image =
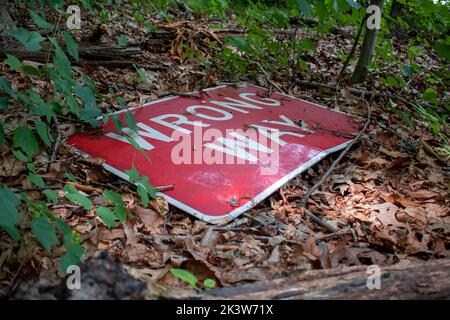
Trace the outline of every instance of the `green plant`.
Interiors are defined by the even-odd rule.
[[[192,286],[194,289],[201,290],[201,288],[205,289],[210,289],[216,287],[216,281],[212,279],[208,278],[204,280],[204,281],[200,283],[197,277],[195,275],[188,271],[183,269],[175,268],[171,268],[170,270],[171,274]],[[199,284],[202,285],[200,289]]]
[[[35,52],[43,50],[44,39],[49,41],[51,47],[45,48],[47,53],[47,62],[40,69],[25,64],[14,55],[9,54],[4,62],[12,71],[29,80],[39,79],[46,82],[46,89],[42,93],[38,89],[14,90],[6,78],[0,78],[0,91],[3,95],[0,99],[0,110],[7,113],[11,108],[25,108],[29,113],[32,121],[21,120],[17,125],[5,125],[0,120],[0,143],[5,143],[10,146],[12,154],[20,161],[26,164],[28,182],[35,186],[49,202],[29,199],[25,192],[19,195],[7,186],[0,187],[0,203],[5,206],[0,212],[0,227],[14,240],[20,240],[22,234],[30,230],[39,244],[51,255],[54,251],[54,247],[63,247],[65,252],[60,261],[60,269],[65,272],[68,266],[79,262],[83,254],[83,247],[80,242],[80,235],[76,232],[63,220],[52,213],[50,205],[59,203],[58,194],[46,187],[46,182],[38,172],[40,168],[32,161],[43,151],[51,151],[58,133],[57,122],[58,117],[72,117],[88,126],[96,127],[100,125],[99,116],[107,121],[110,116],[104,115],[98,104],[104,97],[97,92],[94,84],[86,74],[77,79],[72,69],[72,61],[77,61],[79,57],[77,45],[70,32],[64,32],[58,41],[59,23],[55,25],[48,23],[42,16],[30,10],[30,17],[38,27],[54,31],[49,36],[43,37],[37,32],[20,28],[11,32],[11,36],[20,42],[28,52]],[[105,225],[111,228],[127,219],[127,210],[121,196],[115,192],[105,189],[102,196],[111,206],[96,207],[95,211]],[[73,185],[67,184],[63,188],[64,197],[69,201],[80,206],[87,211],[93,210],[94,206],[88,196],[79,191]],[[147,206],[149,196],[156,197],[155,191],[148,182],[148,178],[137,175],[139,182],[139,193]],[[134,119],[130,114],[125,120],[128,126],[134,131],[138,129]],[[124,127],[114,114],[112,117],[116,124],[118,130]],[[68,171],[65,178],[76,182],[76,177]],[[88,1],[82,1],[85,6],[92,9]],[[123,38],[119,38],[119,43],[124,44]],[[124,106],[123,98],[119,103]]]

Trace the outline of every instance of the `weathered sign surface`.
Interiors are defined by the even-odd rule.
[[[137,132],[125,126],[119,134],[115,128],[113,121],[108,121],[101,136],[78,134],[69,137],[69,143],[89,156],[105,158],[105,168],[122,178],[127,179],[126,170],[136,167],[141,175],[147,176],[153,186],[174,185],[173,190],[164,191],[164,195],[171,204],[210,223],[219,223],[231,220],[263,200],[288,181],[311,166],[330,153],[344,148],[351,140],[335,132],[354,133],[358,131],[358,124],[349,116],[303,100],[273,92],[269,98],[267,89],[253,86],[226,87],[222,86],[195,93],[196,97],[168,97],[116,114],[125,125],[125,115],[131,112],[137,123]],[[129,142],[131,138],[149,156],[149,160]]]

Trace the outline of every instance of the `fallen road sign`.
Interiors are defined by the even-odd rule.
[[[163,192],[169,203],[205,221],[212,223],[224,223],[240,215],[263,200],[287,182],[331,153],[344,148],[351,140],[346,134],[357,133],[359,125],[351,117],[343,113],[330,110],[325,107],[286,95],[274,92],[269,96],[268,90],[255,86],[240,85],[215,87],[194,93],[190,96],[172,96],[148,103],[140,107],[120,111],[114,114],[125,124],[127,114],[133,114],[137,128],[123,127],[119,133],[112,120],[107,122],[101,135],[75,134],[69,138],[68,143],[89,156],[105,158],[104,168],[124,179],[129,179],[124,172],[135,166],[140,174],[148,177],[151,185],[174,185],[174,189]]]

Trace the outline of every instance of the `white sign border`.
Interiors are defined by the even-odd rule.
[[[353,141],[349,141],[323,151],[308,161],[286,175],[271,185],[263,191],[243,205],[222,216],[213,216],[205,214],[167,195],[161,192],[156,193],[159,196],[165,197],[170,204],[208,223],[222,225],[227,223],[255,206],[261,202],[292,179],[317,163],[330,154],[343,149]],[[214,90],[227,87],[239,87],[254,86],[266,90],[268,89],[251,83],[241,83],[237,84],[227,84],[196,91],[190,92],[190,94]],[[118,114],[136,109],[141,108],[157,103],[169,100],[183,96],[170,96],[146,103],[140,106],[124,109],[111,113],[108,115]],[[102,165],[105,170],[110,172],[122,179],[130,182],[128,175],[110,165],[103,163]],[[293,99],[302,101],[329,110],[331,110],[324,106],[308,101],[285,94],[273,91],[276,93]],[[89,157],[90,155],[72,146],[82,157]],[[344,114],[344,112],[337,110],[332,111]],[[102,119],[101,115],[98,120]]]

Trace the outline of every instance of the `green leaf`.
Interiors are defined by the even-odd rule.
[[[4,78],[1,78],[0,81],[0,86],[3,90],[4,91],[9,95],[14,98],[17,97],[17,93],[12,89],[8,80]]]
[[[137,191],[140,197],[141,201],[142,202],[144,207],[148,207],[147,206],[150,200],[148,194],[147,190],[140,184],[139,184],[137,188]]]
[[[59,92],[67,96],[72,94],[72,86],[71,81],[69,81],[60,77],[54,68],[49,68],[48,71],[48,75],[49,73],[50,77],[53,82],[55,89]]]
[[[25,49],[30,52],[36,52],[41,50],[41,46],[40,44],[43,39],[39,32],[33,31],[30,32],[22,28],[18,28],[18,29],[11,31],[10,34],[13,37],[17,40],[24,45]]]
[[[450,61],[450,44],[442,42],[435,45],[434,48],[438,56],[449,61]]]
[[[65,236],[69,235],[69,236],[71,235],[71,231],[70,227],[66,221],[58,217],[55,217],[56,226],[59,231]]]
[[[106,200],[110,201],[116,205],[120,206],[124,206],[125,205],[121,195],[112,191],[105,189],[103,192],[103,196]]]
[[[362,8],[361,7],[361,5],[353,0],[346,0],[347,3],[352,7],[356,9]]]
[[[101,111],[96,105],[96,98],[91,88],[87,86],[82,86],[76,83],[75,88],[75,92],[76,96],[80,98],[83,102],[84,106],[80,112],[80,118],[88,122],[91,122],[101,115]]]
[[[0,109],[4,109],[3,110],[7,109],[9,101],[9,98],[7,97],[0,97]]]
[[[76,193],[78,192],[76,188],[72,185],[70,184],[66,184],[63,189],[68,193]]]
[[[76,182],[76,179],[74,175],[70,172],[66,172],[65,175],[66,178],[73,182]],[[69,186],[73,187],[74,186],[68,185],[65,186]],[[76,193],[76,190],[74,187],[75,191]]]
[[[125,136],[125,137],[130,144],[137,150],[143,154],[145,158],[149,161],[150,161],[150,158],[146,152],[136,143],[136,141],[128,136]]]
[[[198,289],[197,285],[197,281],[198,281],[197,277],[190,272],[186,270],[182,269],[175,268],[171,268],[170,271],[174,276],[191,285],[193,288]]]
[[[2,187],[0,190],[0,203],[2,207],[0,211],[0,228],[4,229],[11,237],[12,239],[17,240],[21,237],[20,236],[15,226],[19,222],[20,216],[17,210],[17,206],[20,204],[20,200],[13,191],[6,187]]]
[[[85,74],[83,74],[82,79],[85,84],[93,91],[95,91],[96,87],[95,85],[89,77]]]
[[[23,66],[22,62],[16,57],[13,55],[9,55],[11,54],[6,53],[7,59],[4,60],[4,63],[8,65],[9,65],[10,69],[15,71]]]
[[[50,42],[52,43],[55,48],[55,52],[53,62],[54,60],[55,69],[59,75],[61,75],[64,79],[68,80],[72,80],[72,73],[71,64],[69,60],[64,52],[58,43],[53,37],[49,37]]]
[[[12,150],[14,156],[18,159],[23,162],[28,162],[29,158],[25,155],[19,150]]]
[[[40,16],[34,12],[30,10],[30,14],[33,21],[37,26],[43,29],[52,30],[54,29],[54,25],[48,22]]]
[[[77,50],[77,45],[71,34],[69,32],[65,32],[63,35],[63,39],[66,45],[67,49],[67,50],[72,57],[76,60],[80,59],[79,58],[78,49]]]
[[[100,217],[107,227],[112,228],[116,226],[115,220],[115,216],[108,208],[104,207],[98,207],[96,210],[97,213],[99,217]]]
[[[32,222],[32,231],[35,236],[41,245],[50,253],[52,250],[52,246],[59,244],[58,240],[56,236],[56,230],[52,225],[47,217],[33,217]]]
[[[39,147],[36,138],[34,134],[30,129],[26,127],[20,126],[15,129],[13,140],[13,147],[22,149],[29,158],[37,151],[39,150]]]
[[[26,74],[34,76],[38,78],[42,78],[45,77],[46,73],[44,70],[41,70],[32,66],[28,65],[23,65],[22,69]]]
[[[300,40],[300,43],[303,48],[307,50],[311,50],[311,51],[315,49],[313,42],[309,39],[304,38]]]
[[[244,52],[249,50],[250,48],[248,41],[242,37],[237,36],[235,37],[230,37],[228,40],[228,44],[239,49],[239,50],[244,51]]]
[[[125,107],[126,105],[126,104],[125,100],[121,97],[117,97],[116,99],[120,106]]]
[[[130,129],[136,132],[138,131],[138,128],[134,117],[131,113],[127,113],[125,119],[125,120],[127,124]]]
[[[90,200],[90,199],[83,195],[78,192],[72,192],[65,195],[67,199],[74,203],[82,206],[87,211],[92,209],[92,203]]]
[[[43,179],[39,176],[33,173],[30,173],[27,178],[30,182],[40,188],[45,186],[45,183]]]
[[[391,87],[396,88],[399,86],[399,82],[396,78],[389,75],[386,79],[387,84]]]
[[[129,176],[129,181],[132,183],[136,183],[138,181],[139,177],[139,173],[137,169],[133,166],[131,170],[126,170],[125,173],[126,174]]]
[[[118,44],[121,46],[126,46],[128,42],[126,37],[123,35],[121,35],[117,37]]]
[[[69,107],[69,108],[75,115],[79,116],[80,112],[80,108],[77,101],[76,100],[73,96],[69,95],[66,98],[66,102]]]
[[[214,288],[216,285],[216,281],[212,279],[208,278],[203,281],[203,286],[207,288]]]
[[[144,176],[142,176],[141,179],[141,183],[147,191],[152,198],[155,199],[156,199],[157,195],[156,196],[156,191],[148,182],[148,177]]]
[[[122,222],[126,221],[126,208],[123,206],[116,205],[116,206],[114,210],[114,214],[120,222]]]
[[[312,9],[309,3],[305,0],[297,0],[297,4],[300,11],[306,16],[310,16],[312,13]]]
[[[61,257],[60,262],[60,267],[62,272],[66,273],[69,266],[73,265],[77,265],[80,261],[84,253],[84,249],[82,245],[77,243],[74,243],[71,236],[67,234],[64,238],[64,246],[66,250],[66,253]]]
[[[49,201],[50,201],[55,204],[58,203],[58,196],[56,192],[50,189],[45,189],[43,192]]]
[[[49,134],[49,129],[48,125],[44,122],[38,119],[36,120],[35,121],[35,126],[38,134],[44,143],[49,147],[51,147],[50,135]]]
[[[112,117],[115,127],[116,131],[120,133],[124,127],[124,126],[120,118],[119,119],[116,115],[112,115]]]
[[[400,65],[400,70],[404,76],[410,76],[413,72],[413,70],[411,66],[407,65],[402,65],[401,67]]]
[[[427,88],[425,92],[423,93],[421,97],[425,100],[431,103],[435,103],[437,100],[437,92],[432,88]]]
[[[139,76],[141,80],[141,81],[145,81],[149,80],[146,72],[145,69],[141,68],[138,68],[137,71]]]

